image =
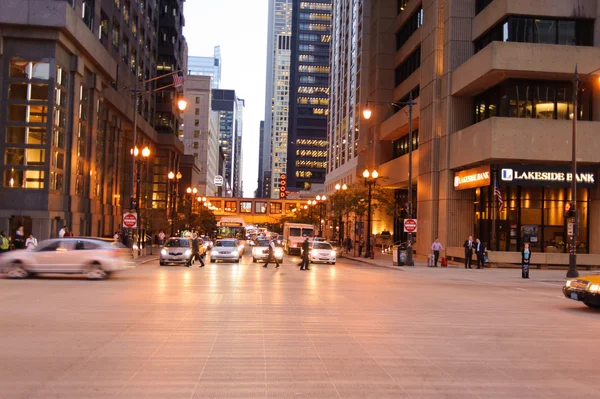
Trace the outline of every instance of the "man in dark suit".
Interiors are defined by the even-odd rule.
[[[479,240],[481,239],[477,238],[475,244],[475,251],[477,262],[477,269],[482,269],[484,265],[484,244]]]
[[[465,268],[471,268],[472,263],[473,247],[474,243],[473,242],[472,236],[468,236],[470,237],[464,242],[465,256]]]
[[[300,270],[310,270],[309,267],[309,252],[310,244],[307,237],[305,240],[302,245],[302,260]]]
[[[268,248],[268,257],[263,267],[267,269],[269,262],[275,262],[276,264],[275,268],[279,268],[281,266],[280,265],[275,255],[275,246],[273,241],[271,241]]]

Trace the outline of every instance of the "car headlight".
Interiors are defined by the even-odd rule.
[[[593,284],[589,286],[588,290],[592,293],[598,293],[600,290],[600,285],[598,284]]]
[[[275,256],[279,257],[283,256],[283,250],[281,249],[276,249],[274,253],[275,255]]]
[[[165,249],[161,249],[161,255],[167,255],[167,250]]]
[[[189,249],[185,251],[185,255],[188,256],[191,254],[191,249],[190,251]]]
[[[336,256],[336,252],[337,251],[333,250],[330,252],[330,256],[332,257],[335,257]]]
[[[567,280],[565,285],[566,287],[570,287],[572,282],[571,280]]]

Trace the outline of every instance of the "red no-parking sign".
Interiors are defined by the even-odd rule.
[[[413,233],[417,232],[417,220],[415,219],[405,219],[404,222],[404,232]]]
[[[123,216],[123,227],[128,228],[136,228],[138,219],[137,217],[137,213],[124,213]]]

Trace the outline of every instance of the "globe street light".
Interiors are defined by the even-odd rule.
[[[345,198],[340,198],[341,202],[340,200],[338,205],[339,217],[339,223],[338,240],[341,244],[344,236],[345,226],[343,226],[342,221],[342,214],[344,213],[345,203]],[[338,182],[335,186],[336,193],[337,193],[341,190],[347,190],[347,186],[346,184],[340,185]]]
[[[176,207],[175,207],[177,199],[178,191],[177,187],[179,181],[182,177],[182,174],[178,171],[176,175],[174,172],[170,171],[167,176],[169,180],[170,185],[171,201],[170,206],[171,204],[171,209],[170,213],[171,217],[171,236],[175,236],[175,213]]]
[[[138,235],[137,239],[138,255],[142,254],[141,253],[141,249],[143,241],[142,238],[143,229],[142,228],[142,221],[140,205],[141,189],[141,168],[144,161],[150,157],[151,153],[150,149],[146,145],[141,152],[141,159],[137,157],[140,155],[140,151],[136,145],[130,151],[134,158],[136,166],[136,170],[135,174],[136,178],[135,202],[133,208],[137,211],[138,227]]]
[[[319,235],[321,238],[323,234],[322,229],[323,220],[322,217],[322,207],[327,198],[326,195],[317,195],[316,198],[316,202],[314,202],[314,204],[319,203]]]

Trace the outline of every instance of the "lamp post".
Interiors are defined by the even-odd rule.
[[[323,222],[322,217],[322,206],[326,204],[324,203],[327,199],[326,195],[317,195],[316,198],[316,202],[313,203],[319,203],[319,236],[322,237],[323,235],[322,226]]]
[[[363,111],[363,117],[368,120],[371,116],[372,112],[369,108],[369,103],[381,104],[385,104],[397,107],[401,110],[404,106],[408,106],[408,118],[409,140],[408,146],[409,150],[408,171],[408,201],[407,218],[412,219],[413,198],[412,187],[412,162],[413,140],[412,118],[413,110],[413,106],[418,104],[413,101],[412,92],[409,95],[409,100],[406,102],[389,102],[367,101],[366,107]],[[413,237],[410,231],[407,238],[407,257],[405,265],[410,266],[414,266],[414,262],[412,258],[412,243]]]
[[[203,220],[202,216],[203,211],[203,207],[208,205],[207,204],[206,201],[207,201],[206,197],[197,197],[197,201],[199,202],[199,209],[200,221],[200,225],[201,229],[202,229],[203,225]],[[201,231],[200,229],[199,233],[202,234],[202,230]]]
[[[308,204],[310,211],[309,210],[310,218],[310,223],[314,225],[313,220],[313,208],[315,204],[316,206],[316,200],[308,200]]]
[[[341,201],[340,200],[338,205],[339,221],[338,242],[342,243],[344,235],[345,226],[342,225],[342,214],[344,210],[345,206],[345,198],[340,197]],[[347,190],[347,186],[346,184],[340,185],[338,182],[335,186],[336,194],[340,195],[341,194],[340,190]]]
[[[372,187],[376,184],[376,180],[378,177],[378,172],[374,169],[371,173],[367,168],[363,173],[363,178],[365,179],[365,183],[368,187],[368,194],[367,223],[367,228],[366,249],[365,258],[369,258],[371,254],[371,237],[372,223],[371,219],[372,207]]]
[[[148,159],[151,153],[150,149],[147,146],[142,149],[141,154],[138,147],[131,148],[131,153],[135,161],[136,169],[135,204],[134,208],[135,208],[137,212],[138,226],[138,232],[137,243],[138,255],[142,254],[141,253],[141,248],[143,243],[142,236],[143,232],[142,225],[142,220],[140,204],[141,190],[141,167],[144,162]],[[142,158],[137,158],[140,154]]]
[[[177,188],[179,180],[182,178],[182,174],[178,171],[176,175],[172,170],[168,175],[168,177],[170,184],[171,204],[170,202],[171,208],[170,212],[171,218],[171,236],[175,236],[175,221],[176,203],[178,195],[178,190]]]
[[[193,200],[198,191],[196,187],[187,187],[186,192],[190,195],[189,206],[189,210],[188,219],[186,225],[188,225],[189,227],[189,222],[191,218],[191,216],[193,212]]]

